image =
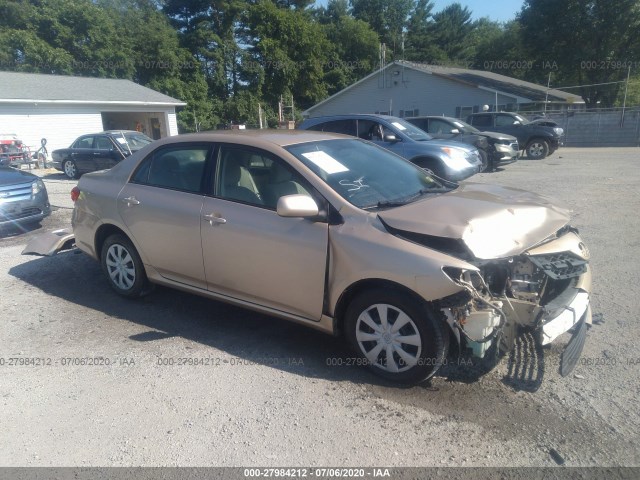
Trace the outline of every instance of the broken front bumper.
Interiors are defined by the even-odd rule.
[[[23,255],[33,255],[52,256],[57,254],[60,250],[72,247],[75,242],[75,238],[71,228],[67,229],[62,229],[44,233],[32,237],[22,252]]]
[[[576,295],[571,303],[554,316],[544,320],[541,331],[541,344],[546,345],[550,343],[562,334],[570,330],[582,320],[587,324],[591,324],[591,312],[589,304],[589,293],[580,290]]]

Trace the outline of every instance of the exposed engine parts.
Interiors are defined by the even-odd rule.
[[[441,308],[451,326],[458,331],[461,344],[470,349],[473,356],[482,358],[495,341],[503,341],[502,349],[508,349],[508,344],[518,325],[533,330],[539,328],[547,321],[558,314],[554,300],[559,299],[570,301],[577,293],[576,284],[579,277],[588,271],[588,261],[571,252],[566,251],[552,254],[532,255],[525,254],[515,257],[493,261],[469,262],[476,264],[480,271],[465,271],[448,268],[443,270],[454,281],[464,288],[469,297],[456,296],[460,303],[455,305],[454,296],[448,298],[441,304]],[[503,331],[508,333],[503,336]]]

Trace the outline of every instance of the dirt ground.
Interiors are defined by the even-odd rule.
[[[70,193],[73,183],[54,171],[41,172],[56,210],[39,228],[26,232],[4,230],[0,236],[0,466],[556,466],[559,458],[549,454],[553,448],[568,466],[640,466],[640,359],[639,346],[640,276],[640,148],[562,149],[544,161],[522,160],[497,172],[477,175],[471,180],[520,187],[553,197],[574,210],[573,222],[591,251],[594,276],[593,306],[594,320],[581,361],[570,377],[558,376],[559,351],[568,338],[536,357],[529,357],[526,343],[490,373],[479,377],[474,370],[451,362],[428,384],[405,389],[388,384],[360,367],[340,365],[351,355],[343,341],[286,322],[162,287],[139,301],[125,301],[110,290],[96,261],[72,251],[48,258],[20,255],[29,237],[46,230],[70,225]]]

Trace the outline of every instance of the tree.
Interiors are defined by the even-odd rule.
[[[434,37],[436,45],[441,49],[449,60],[456,61],[461,61],[468,60],[472,55],[472,50],[469,41],[469,37],[474,28],[471,19],[472,13],[467,7],[463,7],[458,3],[453,3],[437,13],[433,15],[434,24]]]
[[[432,14],[433,4],[430,0],[418,0],[409,20],[408,25],[405,44],[405,59],[428,63],[437,62],[446,60],[446,55],[442,49],[435,44],[435,25]]]
[[[379,35],[382,42],[386,43],[387,47],[396,54],[401,51],[403,33],[407,26],[408,19],[413,7],[413,0],[351,0],[352,12],[354,17],[368,23],[375,32]]]
[[[640,37],[637,33],[640,29],[640,3],[636,0],[616,0],[615,4],[608,0],[526,0],[518,19],[522,26],[523,42],[532,60],[539,64],[558,65],[554,83],[569,85],[584,85],[579,91],[588,107],[607,107],[613,105],[623,84],[595,85],[625,80],[628,65],[640,52]]]
[[[487,70],[521,79],[531,79],[541,67],[530,60],[528,55],[523,46],[520,22],[514,20],[503,24],[484,18],[475,22],[474,29],[470,39],[474,50],[473,61],[473,69]]]
[[[261,0],[249,8],[246,20],[246,29],[243,40],[246,45],[251,45],[248,49],[254,66],[262,69],[262,74],[258,76],[259,84],[251,85],[251,90],[271,104],[277,104],[281,96],[293,95],[296,102],[304,108],[312,105],[327,96],[328,90],[324,68],[332,57],[334,49],[319,24],[312,21],[311,15],[303,11],[279,8],[269,0]]]

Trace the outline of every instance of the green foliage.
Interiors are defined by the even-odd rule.
[[[469,41],[469,37],[473,30],[474,26],[471,21],[471,11],[466,7],[461,6],[459,3],[453,3],[433,16],[434,22],[434,39],[436,44],[449,60],[456,61],[461,61],[470,58],[471,54]]]
[[[555,62],[558,66],[555,85],[589,85],[625,80],[628,64],[638,58],[640,51],[640,38],[637,33],[640,29],[640,3],[636,0],[617,0],[613,3],[609,0],[566,0],[561,2],[553,0],[526,0],[519,18],[524,46],[532,59],[537,62]],[[585,86],[579,92],[589,107],[602,106],[612,106],[619,95],[622,84]]]
[[[410,18],[406,35],[405,50],[405,59],[419,62],[432,63],[447,61],[446,53],[435,43],[436,37],[436,25],[432,16],[433,4],[430,0],[418,0]]]
[[[222,123],[258,124],[258,104],[270,125],[275,125],[279,98],[290,104],[292,95],[297,113],[373,72],[378,66],[380,42],[386,43],[386,62],[401,58],[415,61],[483,69],[543,84],[551,78],[552,86],[618,82],[626,78],[628,64],[633,66],[627,105],[640,103],[637,64],[640,52],[640,0],[525,0],[521,13],[512,21],[503,24],[484,18],[472,22],[470,10],[456,2],[435,13],[433,0],[329,0],[326,6],[314,8],[312,0],[0,0],[0,68],[4,70],[130,79],[188,103],[177,115],[180,131],[208,130]],[[618,83],[571,90],[582,95],[590,106],[621,105],[625,84]]]
[[[382,42],[387,45],[388,51],[395,52],[396,56],[400,58],[403,33],[408,25],[409,17],[414,5],[414,0],[351,0],[352,12],[354,17],[368,23],[371,27],[379,36]],[[388,60],[392,59],[389,55]]]
[[[249,8],[245,36],[245,42],[252,45],[249,49],[253,62],[263,70],[264,74],[260,79],[260,83],[253,87],[261,93],[264,99],[271,104],[277,103],[282,95],[293,95],[296,102],[307,108],[328,95],[328,86],[325,80],[325,67],[332,58],[334,47],[328,40],[321,26],[313,21],[308,13],[296,10],[278,8],[272,1],[262,0]]]

